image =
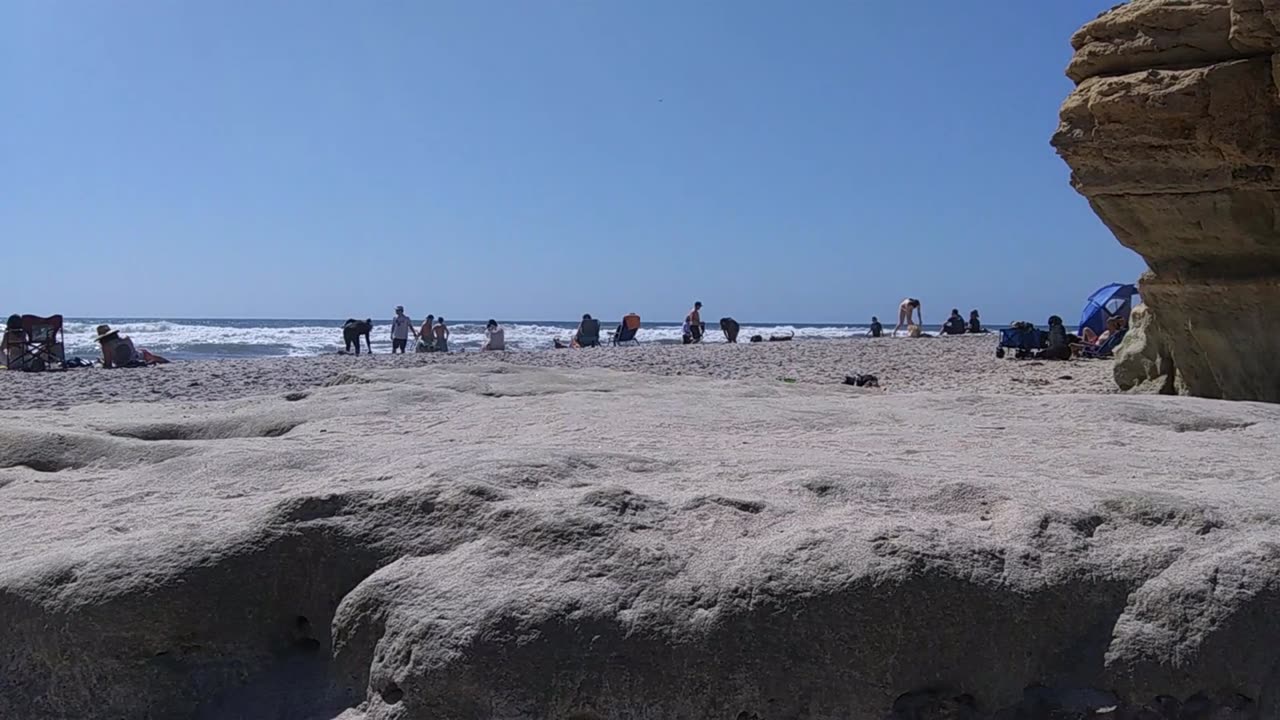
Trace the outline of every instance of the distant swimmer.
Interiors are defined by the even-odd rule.
[[[370,335],[373,325],[371,318],[361,321],[354,319],[348,319],[343,325],[342,329],[346,352],[350,353],[354,350],[354,355],[360,355],[360,336],[364,337],[369,353],[372,354]]]
[[[923,320],[920,300],[908,297],[900,303],[898,317],[898,321],[893,332],[893,336],[897,336],[900,330],[913,324],[923,327]],[[913,310],[916,315],[918,322],[912,323]]]

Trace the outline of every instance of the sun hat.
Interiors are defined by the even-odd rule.
[[[95,342],[99,342],[113,335],[118,335],[118,330],[111,329],[109,325],[103,324],[96,327],[97,337],[95,337]]]

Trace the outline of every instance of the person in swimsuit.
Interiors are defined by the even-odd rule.
[[[448,352],[448,346],[449,330],[445,324],[445,320],[443,316],[436,318],[436,323],[433,329],[433,333],[435,340],[435,352]]]
[[[688,344],[700,342],[704,333],[705,327],[701,321],[700,312],[703,304],[699,301],[694,303],[693,309],[687,314],[682,331],[683,344]]]
[[[416,346],[416,352],[430,352],[434,351],[433,329],[434,323],[434,315],[429,314],[424,321],[420,329]]]
[[[869,327],[869,333],[871,337],[877,338],[882,337],[883,329],[882,325],[876,316],[873,317]]]
[[[893,332],[893,336],[897,336],[898,332],[904,328],[908,328],[913,324],[923,327],[923,320],[920,300],[913,298],[906,298],[900,303],[898,317],[898,321]],[[913,312],[916,314],[917,319],[916,323],[911,323]]]

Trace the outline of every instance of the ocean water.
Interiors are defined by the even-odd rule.
[[[334,353],[343,347],[341,328],[343,320],[106,318],[75,318],[65,323],[67,357],[97,358],[99,351],[94,339],[97,325],[107,324],[133,339],[136,345],[175,360],[300,356]],[[552,348],[554,339],[568,342],[578,322],[530,321],[499,321],[504,325],[507,348],[517,352]],[[794,334],[796,340],[824,340],[867,336],[867,327],[858,325],[807,324],[746,324],[742,325],[739,341],[745,341],[752,335]],[[450,349],[454,351],[478,351],[483,342],[484,321],[450,322],[451,337]],[[645,323],[637,338],[643,343],[680,343],[682,326],[676,323]],[[376,322],[371,338],[375,354],[390,352],[389,319]],[[708,324],[708,342],[719,342],[724,339],[718,328]],[[602,341],[616,324],[602,321]]]

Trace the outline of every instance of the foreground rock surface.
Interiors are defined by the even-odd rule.
[[[333,718],[379,720],[490,718],[1276,717],[1280,672],[1280,407],[1151,396],[892,395],[856,389],[498,366],[439,366],[352,374],[332,387],[220,403],[94,405],[0,416],[0,718]]]
[[[1079,84],[1064,103],[1053,144],[1072,169],[1072,182],[1123,245],[1143,255],[1151,270],[1140,283],[1144,301],[1152,307],[1161,334],[1168,338],[1173,360],[1191,393],[1202,396],[1280,402],[1280,338],[1272,320],[1280,310],[1280,138],[1280,97],[1277,93],[1275,48],[1280,48],[1280,4],[1273,0],[1132,0],[1088,23],[1071,40],[1076,52],[1067,73]]]

